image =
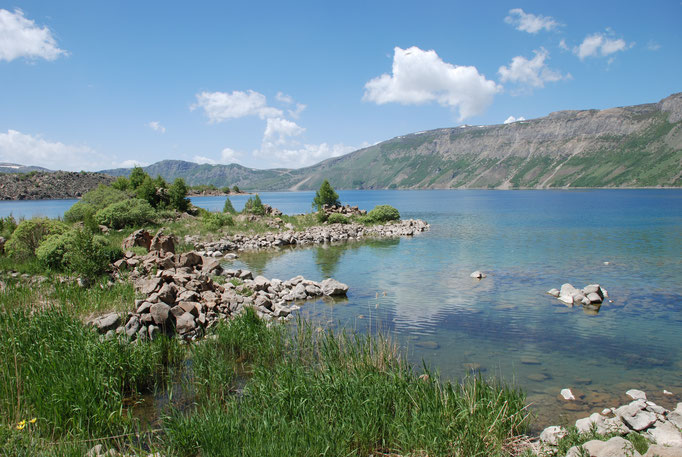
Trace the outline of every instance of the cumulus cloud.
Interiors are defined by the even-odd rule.
[[[239,162],[242,154],[230,148],[224,148],[221,152],[221,162],[226,164]]]
[[[504,122],[504,124],[508,124],[525,120],[525,118],[521,116],[519,117],[509,116]]]
[[[0,161],[4,161],[29,165],[41,166],[46,168],[68,170],[85,170],[100,169],[105,166],[112,165],[111,161],[87,146],[81,145],[69,145],[59,142],[51,142],[41,138],[10,129],[5,133],[0,133]]]
[[[459,110],[460,120],[483,113],[492,102],[494,95],[502,89],[494,81],[488,80],[473,66],[459,66],[444,62],[434,50],[425,51],[417,47],[406,49],[395,47],[391,75],[384,74],[369,81],[365,85],[363,100],[381,104],[393,102],[404,104],[422,104],[436,102],[443,106]]]
[[[650,51],[656,51],[660,50],[661,46],[660,44],[652,40],[650,40],[647,44],[647,49]]]
[[[149,127],[153,130],[161,133],[165,133],[166,132],[166,128],[157,121],[152,121],[147,124],[148,128]]]
[[[218,162],[213,159],[204,156],[196,155],[192,158],[193,163],[194,162],[200,164],[207,164],[214,165]]]
[[[624,51],[634,46],[634,42],[629,45],[623,39],[619,38],[617,39],[602,33],[596,33],[585,37],[585,38],[580,45],[573,48],[573,53],[583,60],[588,57],[605,57],[620,51]]]
[[[546,82],[555,82],[568,77],[563,75],[559,72],[551,69],[546,65],[545,61],[549,56],[549,52],[543,48],[539,50],[534,50],[535,56],[530,60],[522,56],[517,56],[513,58],[509,66],[501,66],[498,71],[502,82],[510,82],[527,85],[533,87],[542,88]]]
[[[265,156],[273,158],[282,165],[288,167],[300,167],[312,165],[329,158],[343,155],[358,149],[357,147],[349,146],[340,143],[331,145],[325,142],[320,144],[305,144],[298,147],[286,148],[272,148],[264,147],[258,153],[259,156]],[[360,147],[366,147],[365,145]]]
[[[190,106],[191,111],[199,108],[203,109],[210,123],[216,123],[231,119],[239,118],[249,116],[257,116],[263,119],[271,117],[282,116],[282,110],[268,106],[265,95],[249,89],[247,92],[239,91],[233,91],[232,93],[218,92],[202,92],[196,95],[196,103]]]
[[[4,60],[9,61],[22,57],[30,59],[42,58],[51,61],[68,53],[59,48],[49,28],[36,25],[34,21],[26,18],[21,10],[17,9],[12,12],[0,8],[0,61]]]
[[[276,99],[281,102],[288,105],[295,105],[295,107],[291,109],[287,109],[288,115],[294,118],[298,119],[301,113],[308,107],[304,104],[295,102],[295,101],[292,97],[281,92],[276,93]]]
[[[126,168],[143,167],[149,164],[132,159],[128,159],[130,160],[125,160],[121,162],[118,166],[119,167]]]
[[[293,104],[294,100],[291,96],[287,95],[280,91],[281,92],[277,92],[276,97],[277,100],[283,103],[289,104]]]
[[[264,134],[264,141],[273,142],[276,144],[282,144],[286,141],[287,137],[297,136],[303,133],[306,129],[299,126],[294,122],[283,118],[267,118],[267,125]]]
[[[505,17],[505,22],[514,26],[517,30],[535,34],[544,29],[544,30],[549,31],[558,27],[559,23],[549,16],[536,15],[524,12],[522,8],[517,8],[509,10],[509,15]]]

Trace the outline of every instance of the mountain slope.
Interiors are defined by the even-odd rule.
[[[601,110],[559,111],[542,118],[501,125],[445,128],[398,137],[310,167],[294,170],[281,169],[257,170],[235,165],[201,165],[177,161],[162,161],[145,168],[151,175],[159,174],[169,180],[182,176],[191,184],[235,185],[248,190],[303,190],[318,189],[323,179],[329,179],[333,186],[340,189],[415,188],[529,188],[682,186],[682,93],[677,93],[657,103]],[[130,170],[106,170],[110,174],[127,174]]]

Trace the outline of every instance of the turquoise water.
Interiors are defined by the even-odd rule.
[[[631,388],[642,388],[656,401],[669,407],[682,396],[682,190],[468,191],[340,191],[341,201],[368,209],[385,202],[398,208],[404,218],[421,218],[431,223],[431,231],[409,238],[244,254],[233,264],[270,278],[286,279],[298,274],[317,281],[331,276],[349,285],[348,300],[307,302],[301,311],[323,325],[338,325],[359,330],[382,328],[407,349],[411,362],[437,367],[443,376],[457,380],[473,368],[515,382],[527,391],[540,425],[555,420],[559,411],[567,422],[581,414],[626,402],[622,393]],[[581,307],[569,308],[544,293],[568,281],[578,288],[596,282],[608,290],[612,303],[605,303],[596,315],[585,313]],[[290,214],[309,211],[313,193],[261,193],[262,200]],[[193,203],[212,210],[222,210],[224,197],[194,197]],[[567,387],[584,396],[580,402],[567,404],[556,399],[560,389]],[[473,270],[482,270],[489,276],[480,281],[468,277]],[[230,198],[237,209],[242,208],[247,195]],[[0,215],[7,213],[7,202],[0,202]],[[676,394],[672,397],[662,396],[663,388]],[[30,202],[10,202],[21,206]]]

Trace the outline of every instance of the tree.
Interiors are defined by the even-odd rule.
[[[234,193],[240,193],[240,190],[238,186],[236,185],[234,185],[233,188]]]
[[[228,213],[235,214],[236,212],[228,196],[226,198],[223,210],[224,213]]]
[[[156,188],[152,179],[147,174],[144,179],[140,185],[136,189],[136,193],[137,197],[148,202],[152,207],[156,207],[158,202]]]
[[[138,188],[144,181],[148,176],[140,166],[135,166],[132,171],[129,178],[131,187],[134,190]]]
[[[190,201],[186,198],[188,191],[188,189],[183,179],[181,178],[176,178],[172,185],[168,189],[169,202],[171,207],[179,211],[184,212],[188,209]]]
[[[247,201],[244,208],[243,212],[252,214],[257,215],[265,215],[265,209],[260,198],[257,193],[254,197],[250,197]]]
[[[339,196],[335,191],[327,179],[325,179],[322,183],[319,190],[317,191],[313,201],[312,206],[319,210],[321,209],[323,205],[340,205]]]

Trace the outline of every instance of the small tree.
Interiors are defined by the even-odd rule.
[[[137,166],[133,168],[133,169],[130,175],[129,182],[130,180],[130,185],[133,190],[138,188],[144,181],[147,176],[148,176],[141,167]]]
[[[225,203],[224,205],[223,212],[226,213],[235,214],[236,212],[229,198],[230,197],[226,197]]]
[[[325,179],[322,183],[319,190],[317,191],[313,201],[312,206],[319,210],[321,209],[323,205],[340,205],[339,196],[335,191],[327,179]]]
[[[183,179],[181,178],[176,178],[172,185],[168,189],[169,202],[171,207],[179,211],[184,212],[188,209],[190,201],[186,198],[188,191],[188,189]]]
[[[238,186],[236,185],[234,185],[233,188],[234,193],[240,193],[240,190]]]
[[[254,197],[250,197],[247,201],[244,208],[243,212],[252,214],[257,215],[265,215],[265,209],[260,198],[257,193]]]

